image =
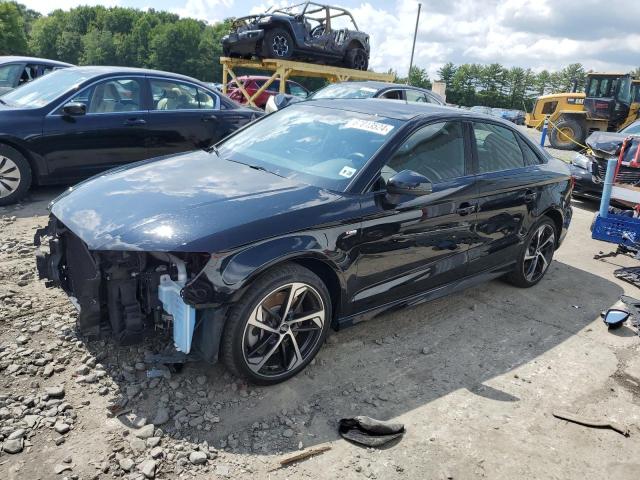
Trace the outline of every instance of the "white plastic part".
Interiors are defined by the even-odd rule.
[[[180,294],[181,291],[184,286],[184,282],[177,281],[173,281],[168,274],[160,276],[160,284],[158,288],[158,298],[162,302],[164,310],[173,317],[173,336],[175,348],[179,351],[186,353],[190,352],[195,324],[195,309],[184,302]],[[184,277],[186,281],[186,270]]]

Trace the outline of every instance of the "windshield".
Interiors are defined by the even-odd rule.
[[[329,98],[370,98],[374,96],[378,90],[374,88],[359,84],[339,83],[329,85],[315,92],[310,98],[318,99]]]
[[[632,135],[640,135],[640,122],[635,122],[621,130],[619,133],[622,133]]]
[[[219,154],[222,158],[261,168],[279,175],[323,188],[340,191],[344,191],[350,182],[366,164],[369,160],[398,130],[402,122],[384,117],[308,105],[297,104],[267,116],[232,136],[220,145]]]
[[[19,64],[11,64],[0,67],[0,87],[13,87],[16,79],[20,71],[23,67]]]
[[[82,70],[68,69],[61,69],[41,77],[18,88],[2,96],[2,100],[10,106],[25,108],[39,108],[47,105],[58,98],[62,94],[78,86],[82,82],[93,76],[91,73]]]

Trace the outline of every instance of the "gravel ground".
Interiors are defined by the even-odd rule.
[[[179,372],[161,371],[161,377],[147,379],[147,354],[162,349],[168,340],[160,334],[142,346],[123,348],[104,342],[84,343],[74,332],[75,313],[62,292],[47,289],[34,278],[33,231],[46,222],[46,203],[62,189],[38,189],[22,204],[0,210],[0,479],[206,478],[431,479],[637,478],[640,470],[640,339],[630,327],[609,333],[598,316],[623,293],[639,296],[636,288],[613,278],[616,266],[635,264],[629,257],[594,261],[593,255],[613,247],[590,239],[589,227],[596,205],[575,202],[573,224],[545,279],[533,289],[521,290],[497,280],[437,301],[384,316],[331,335],[315,362],[294,379],[276,386],[256,388],[230,376],[222,367],[191,362]],[[341,417],[363,415],[403,422],[408,432],[398,443],[379,450],[359,448],[339,438],[336,424]],[[592,429],[556,419],[550,413],[558,408],[586,417],[614,420],[630,427],[629,438],[610,430]],[[283,455],[327,443],[330,451],[285,468],[275,469]]]

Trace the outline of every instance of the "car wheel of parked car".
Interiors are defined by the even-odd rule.
[[[22,198],[26,194],[30,187],[32,179],[31,167],[25,157],[19,152],[13,148],[6,145],[0,145],[0,205],[8,205],[16,202]]]
[[[222,340],[221,350],[224,363],[231,372],[259,384],[274,384],[292,377],[306,366],[315,356],[325,339],[331,320],[331,301],[329,293],[323,281],[310,270],[294,264],[286,264],[266,272],[251,285],[242,298],[229,312]]]
[[[584,143],[583,129],[579,122],[570,118],[563,118],[558,121],[555,128],[551,128],[550,137],[550,143],[555,148],[563,150],[570,150],[575,149],[577,145],[574,142]]]
[[[365,50],[361,48],[353,48],[348,50],[345,56],[346,67],[359,70],[367,70],[368,66],[368,60],[367,55]]]
[[[277,58],[288,59],[292,57],[293,53],[293,41],[291,35],[286,30],[279,28],[275,28],[270,30],[266,33],[264,41],[265,49],[264,55],[269,58]]]
[[[506,277],[508,281],[516,286],[526,288],[533,286],[539,282],[544,276],[553,258],[557,242],[556,235],[556,228],[553,221],[549,217],[545,217],[538,222],[534,226],[530,231],[524,243],[523,249],[519,255],[516,266],[512,272]]]

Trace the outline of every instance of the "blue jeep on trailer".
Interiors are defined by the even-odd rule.
[[[354,69],[367,70],[370,52],[369,35],[359,30],[350,12],[342,8],[308,2],[280,9],[270,10],[262,14],[238,18],[234,21],[231,32],[222,39],[223,51],[226,56],[248,58],[255,56],[259,58],[271,58],[289,60],[296,59],[318,63],[339,65]]]

